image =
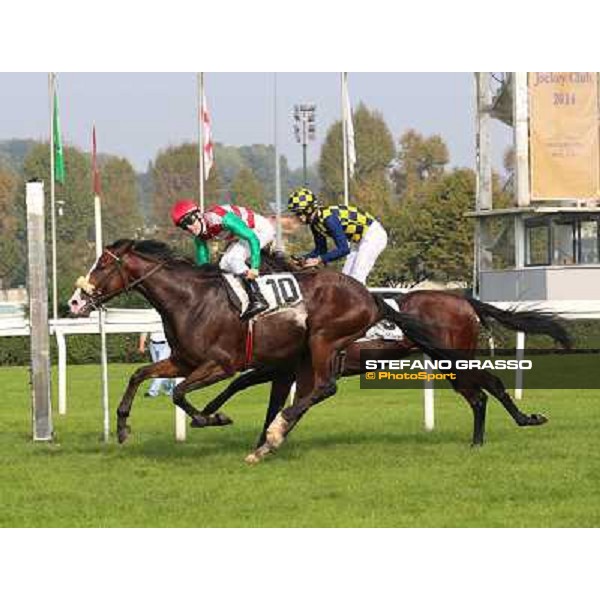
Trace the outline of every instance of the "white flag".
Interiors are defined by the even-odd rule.
[[[204,178],[207,180],[209,176],[210,170],[214,162],[214,152],[211,128],[211,122],[208,110],[205,94],[203,92],[202,105],[203,142]]]
[[[348,86],[348,78],[347,73],[344,73],[343,80],[344,84],[343,88],[344,100],[344,117],[346,121],[347,143],[347,150],[349,174],[352,178],[354,175],[356,160],[356,155],[353,124],[351,107]]]

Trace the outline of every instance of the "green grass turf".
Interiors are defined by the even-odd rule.
[[[598,526],[600,522],[600,446],[596,440],[599,414],[597,391],[527,391],[523,410],[548,414],[550,422],[541,428],[517,428],[497,402],[489,402],[486,447],[474,450],[469,447],[472,424],[471,411],[462,399],[449,391],[437,392],[435,432],[423,432],[421,391],[384,390],[360,391],[358,379],[341,381],[339,393],[310,412],[277,454],[254,468],[243,463],[262,425],[267,393],[265,385],[242,393],[223,410],[235,420],[233,427],[189,430],[187,443],[173,441],[174,410],[167,398],[148,400],[139,393],[131,415],[132,436],[124,446],[102,443],[99,367],[79,366],[69,369],[69,403],[67,416],[53,415],[57,440],[52,444],[30,442],[30,398],[26,368],[0,368],[0,462],[1,526],[170,527],[309,527],[413,527]],[[111,427],[118,401],[133,365],[110,366]],[[201,407],[222,385],[190,395],[194,404]]]

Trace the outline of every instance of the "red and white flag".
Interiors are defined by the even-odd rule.
[[[205,94],[203,92],[202,103],[202,112],[203,140],[204,177],[207,181],[212,166],[214,162],[214,152],[211,128],[211,121],[209,113]]]

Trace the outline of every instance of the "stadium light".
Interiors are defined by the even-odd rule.
[[[293,128],[296,141],[302,145],[303,151],[303,175],[304,185],[308,185],[307,176],[307,148],[308,142],[316,140],[316,104],[312,103],[294,104],[294,123]]]

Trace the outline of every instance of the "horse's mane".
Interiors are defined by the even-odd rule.
[[[211,264],[197,265],[192,257],[184,254],[174,249],[166,243],[156,240],[138,240],[120,239],[107,248],[115,250],[124,244],[131,244],[131,250],[143,255],[171,264],[183,264],[202,271],[208,274],[213,274],[220,273],[219,267]]]
[[[261,272],[263,271],[267,273],[290,272],[298,271],[297,266],[293,264],[283,252],[279,251],[272,251],[264,248],[261,252],[261,257],[262,261]]]
[[[219,274],[222,272],[218,265],[212,264],[207,264],[199,266],[195,264],[193,258],[174,249],[167,244],[157,240],[141,240],[121,239],[108,246],[109,249],[114,251],[124,245],[130,245],[130,249],[138,253],[170,264],[181,263],[195,268],[207,274]],[[282,252],[263,249],[261,252],[261,273],[272,273],[298,271],[297,267]]]

